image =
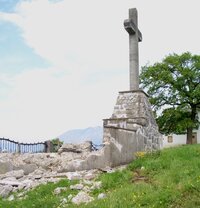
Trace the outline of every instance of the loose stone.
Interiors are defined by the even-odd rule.
[[[106,198],[106,194],[104,193],[100,193],[97,198],[100,199]]]
[[[68,189],[65,187],[57,187],[54,191],[54,193],[53,191],[54,195],[59,195],[62,191],[66,191]]]
[[[72,203],[79,205],[79,204],[84,203],[88,203],[94,200],[94,198],[89,196],[88,194],[82,191],[80,192],[76,195],[76,196],[72,198]]]
[[[10,195],[8,199],[8,201],[13,201],[15,199],[14,195]]]
[[[84,186],[83,184],[78,184],[74,185],[71,185],[70,188],[72,190],[81,190],[85,187]]]
[[[91,188],[91,190],[100,189],[102,185],[102,182],[100,181],[96,182],[94,182]]]
[[[8,196],[13,189],[14,188],[10,185],[5,185],[7,186],[0,186],[0,196],[4,198]]]

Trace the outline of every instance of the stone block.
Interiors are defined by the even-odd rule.
[[[92,142],[90,141],[86,141],[83,143],[77,144],[67,143],[63,144],[61,148],[58,151],[58,153],[67,152],[81,153],[84,152],[91,152],[92,150]]]
[[[22,170],[12,170],[14,171],[10,171],[5,174],[5,177],[16,177],[14,178],[19,179],[23,177],[24,175],[24,171]]]
[[[89,194],[84,192],[85,191],[80,191],[82,192],[79,192],[76,196],[72,198],[72,203],[79,205],[82,203],[88,203],[94,200],[94,198],[89,196]]]
[[[0,174],[5,174],[5,173],[13,170],[13,164],[9,161],[5,162],[0,162]]]
[[[14,188],[10,185],[5,185],[7,186],[0,186],[0,196],[4,198],[8,196],[13,189]]]
[[[21,165],[22,170],[23,170],[25,175],[27,175],[33,172],[38,168],[36,164],[26,164],[22,166]]]

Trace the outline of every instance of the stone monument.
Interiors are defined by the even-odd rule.
[[[129,50],[130,84],[130,91],[124,91],[119,93],[112,117],[108,119],[104,119],[104,142],[112,143],[111,144],[112,147],[110,153],[110,165],[114,166],[127,163],[133,160],[134,154],[139,151],[151,151],[156,150],[161,148],[162,144],[162,139],[161,135],[158,130],[158,127],[152,113],[151,106],[149,101],[148,96],[143,90],[139,89],[139,60],[138,43],[142,41],[142,35],[138,27],[138,17],[137,10],[137,8],[129,9],[129,19],[124,21],[124,26],[129,35]]]
[[[78,160],[68,165],[70,171],[86,169],[101,168],[108,166],[113,167],[131,162],[134,158],[136,152],[144,151],[146,152],[160,149],[162,145],[162,137],[158,130],[158,127],[154,118],[148,96],[143,90],[139,89],[139,59],[138,44],[142,39],[142,35],[138,28],[137,16],[137,10],[134,8],[129,10],[129,19],[124,21],[124,26],[129,35],[129,45],[130,79],[130,90],[119,92],[119,93],[112,117],[108,119],[104,119],[104,130],[103,141],[104,147],[98,151],[90,153],[86,159],[82,161]]]

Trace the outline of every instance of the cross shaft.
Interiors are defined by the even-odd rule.
[[[138,42],[141,42],[142,40],[142,34],[139,30],[138,27],[138,23],[137,16],[138,18],[137,9],[135,8],[131,9],[129,9],[129,19],[125,20],[124,23],[125,30],[128,32],[129,36],[129,59],[130,77],[130,90],[138,90],[139,88],[139,53]]]

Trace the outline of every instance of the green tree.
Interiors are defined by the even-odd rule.
[[[180,55],[174,54],[169,55],[165,57],[162,61],[153,65],[143,67],[140,77],[141,83],[141,87],[146,90],[150,97],[150,101],[157,116],[157,122],[161,133],[166,135],[172,133],[180,134],[187,133],[187,144],[192,144],[192,133],[193,129],[197,128],[199,124],[198,111],[200,108],[200,55],[193,55],[187,52]]]
[[[64,142],[59,139],[60,138],[54,138],[56,139],[52,139],[51,142],[52,146],[52,150],[53,152],[57,152],[61,146],[62,146]]]

